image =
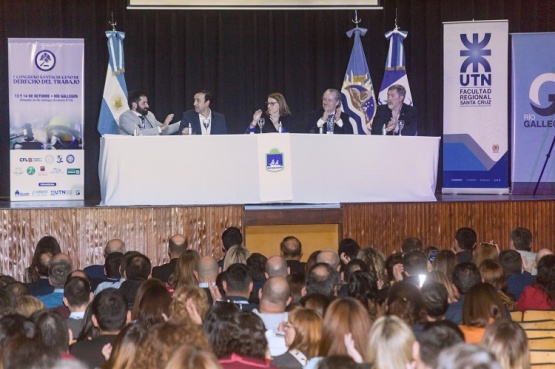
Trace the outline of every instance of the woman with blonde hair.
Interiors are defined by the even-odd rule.
[[[453,251],[449,250],[439,250],[433,263],[432,264],[432,271],[439,271],[443,273],[448,279],[451,283],[452,279],[453,272],[457,263],[456,255]]]
[[[373,364],[372,368],[377,369],[406,369],[413,360],[412,352],[413,344],[415,341],[415,337],[411,328],[398,317],[392,315],[388,315],[378,319],[373,325],[368,337],[368,342],[365,351],[364,357],[365,361]]]
[[[175,292],[169,307],[170,321],[174,321],[179,322],[184,320],[189,321],[195,324],[202,325],[204,319],[210,307],[205,290],[197,286],[181,285]]]
[[[530,369],[530,355],[527,336],[523,328],[518,323],[505,319],[501,319],[488,326],[480,344],[490,351],[501,365],[503,369]]]
[[[474,264],[479,267],[481,263],[485,260],[489,259],[493,260],[497,260],[499,255],[499,250],[497,245],[490,243],[481,242],[476,248],[474,252],[473,261]]]
[[[514,311],[516,308],[516,302],[507,293],[507,286],[504,272],[503,268],[500,263],[494,260],[486,259],[479,265],[479,269],[481,277],[483,282],[491,284],[497,291],[502,301],[509,311]]]
[[[102,350],[103,354],[108,353],[104,350],[112,351],[109,355],[105,355],[107,360],[102,367],[104,369],[131,369],[133,366],[133,361],[140,343],[147,331],[141,324],[131,323],[122,329],[117,336],[112,346]]]
[[[248,259],[250,254],[246,247],[238,245],[239,246],[234,246],[229,249],[226,254],[224,260],[223,271],[226,271],[230,265],[237,263],[244,264],[246,265]]]
[[[291,311],[288,316],[288,321],[285,325],[285,342],[288,347],[287,352],[274,358],[271,363],[272,365],[294,369],[299,369],[304,367],[311,358],[318,356],[322,332],[323,320],[319,314],[310,309],[299,307]]]
[[[365,352],[368,340],[368,336],[372,323],[368,312],[361,302],[353,298],[348,297],[334,300],[327,309],[324,317],[322,333],[322,338],[319,349],[319,356],[311,359],[305,369],[310,369],[317,368],[318,364],[322,357],[340,355],[349,355],[349,348],[346,342],[346,336],[349,337],[352,347],[359,352]]]
[[[171,275],[168,283],[171,287],[169,289],[171,294],[181,285],[198,285],[198,281],[194,274],[195,267],[200,258],[198,252],[194,250],[185,250],[181,255],[176,263],[175,272]],[[173,288],[173,291],[170,289]]]
[[[442,272],[438,270],[430,272],[427,276],[427,280],[431,280],[435,282],[439,283],[445,286],[447,290],[448,294],[448,304],[458,301],[454,290],[453,285],[449,278]]]

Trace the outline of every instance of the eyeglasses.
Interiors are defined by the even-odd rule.
[[[265,104],[268,106],[275,106],[273,105],[278,104],[278,102],[266,102]]]

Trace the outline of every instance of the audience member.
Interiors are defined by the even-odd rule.
[[[298,306],[299,303],[302,297],[302,292],[304,288],[305,284],[305,276],[304,272],[302,273],[293,273],[288,275],[286,280],[289,284],[291,293],[291,302],[289,305],[287,310],[289,310],[293,307]]]
[[[195,324],[202,325],[210,306],[205,291],[201,288],[197,286],[180,286],[175,292],[169,307],[169,320],[180,322],[185,320]]]
[[[224,266],[224,262],[226,254],[231,247],[236,246],[241,246],[243,242],[243,237],[241,231],[236,227],[228,227],[222,234],[222,243],[223,247],[222,249],[223,257],[218,261],[218,265],[221,270],[225,270]]]
[[[265,275],[266,279],[273,277],[281,277],[285,279],[290,274],[290,269],[285,258],[280,256],[272,256],[267,259],[265,266]]]
[[[194,274],[197,279],[199,283],[199,287],[205,291],[210,306],[213,302],[209,287],[215,284],[218,273],[218,263],[213,257],[209,256],[204,256],[199,259],[194,270]]]
[[[33,284],[41,280],[47,280],[48,272],[48,267],[51,257],[61,252],[61,248],[56,238],[49,236],[43,236],[37,243],[30,266],[25,269],[24,282],[28,284]],[[33,287],[30,286],[31,291],[34,296],[40,295],[42,293],[36,293]],[[44,283],[36,285],[39,289]],[[52,291],[48,291],[45,294]]]
[[[253,281],[253,289],[249,298],[250,302],[258,304],[259,302],[259,292],[267,278],[266,271],[267,258],[263,255],[259,253],[252,253],[248,258],[246,264],[251,272],[251,274]]]
[[[485,260],[497,260],[499,255],[498,246],[494,244],[482,242],[478,244],[474,251],[473,260],[474,264],[479,267],[481,263]]]
[[[68,256],[60,253],[53,257],[50,263],[48,271],[49,280],[55,290],[52,293],[37,297],[42,301],[46,308],[55,308],[63,305],[64,290],[64,286],[67,278],[73,269],[70,261],[68,261]]]
[[[448,277],[444,273],[440,271],[433,271],[429,273],[426,278],[426,281],[433,281],[442,284],[446,288],[448,295],[448,303],[450,304],[458,300],[452,283]]]
[[[403,282],[411,283],[417,286],[421,286],[425,279],[428,272],[427,260],[426,256],[422,252],[417,250],[413,250],[403,255],[403,272],[405,276],[403,279]]]
[[[510,311],[516,310],[516,303],[514,299],[507,294],[507,287],[504,274],[503,267],[496,261],[490,259],[486,259],[479,265],[479,269],[483,282],[491,284],[497,291],[506,308]]]
[[[405,239],[404,239],[401,246],[402,253],[405,254],[414,251],[423,251],[423,245],[422,241],[418,238],[414,237],[410,237]]]
[[[528,346],[528,339],[524,330],[518,323],[506,319],[502,319],[494,322],[488,326],[482,339],[481,346],[485,347],[488,351],[492,353],[503,369],[530,369],[530,354]]]
[[[526,287],[517,302],[517,309],[523,311],[535,309],[536,310],[553,310],[555,307],[555,255],[546,255],[539,260],[538,267],[538,272],[536,280],[536,284]]]
[[[129,310],[132,310],[137,292],[141,283],[149,278],[151,273],[151,263],[148,257],[140,253],[135,253],[129,257],[125,263],[122,260],[122,267],[126,267],[124,273],[125,281],[120,285],[119,289],[124,295],[129,305]],[[124,260],[126,259],[124,255]]]
[[[470,262],[464,262],[457,265],[454,270],[452,280],[458,300],[449,304],[446,314],[446,318],[456,324],[462,324],[463,306],[466,292],[473,286],[481,282],[481,277],[477,266]]]
[[[227,300],[236,304],[244,311],[251,311],[258,306],[249,302],[249,298],[253,287],[253,283],[250,270],[248,268],[245,264],[237,263],[231,265],[226,271],[224,276],[223,285]]]
[[[431,280],[427,280],[422,287],[420,291],[424,305],[425,311],[427,315],[426,320],[429,321],[435,321],[444,320],[449,303],[448,302],[448,293],[446,287],[442,284]]]
[[[83,362],[91,369],[99,367],[106,361],[102,353],[103,346],[108,343],[112,344],[120,330],[130,321],[130,314],[125,296],[120,290],[109,288],[96,295],[90,306],[92,321],[93,325],[99,330],[99,334],[96,338],[82,340],[77,342],[71,346],[70,353]]]
[[[470,262],[472,261],[472,253],[476,246],[477,238],[476,232],[473,229],[466,227],[457,230],[455,234],[455,239],[453,245],[453,250],[456,254],[457,263]]]
[[[438,358],[438,363],[435,369],[467,369],[471,368],[490,369],[502,369],[500,365],[492,354],[484,348],[476,345],[460,343],[447,348],[441,352]]]
[[[32,315],[32,319],[36,327],[36,336],[41,343],[43,344],[59,357],[63,355],[67,355],[72,336],[68,333],[70,332],[64,318],[52,310],[41,310]]]
[[[343,270],[347,263],[357,258],[359,252],[360,252],[361,248],[355,240],[351,238],[345,238],[340,241],[338,248],[338,254],[340,258],[341,262],[341,270]]]
[[[325,316],[325,313],[332,300],[329,296],[324,295],[317,293],[312,293],[304,296],[300,301],[300,306],[313,310],[321,316]]]
[[[27,318],[30,318],[32,314],[45,308],[43,303],[36,297],[31,295],[22,296],[17,303],[15,310],[16,313],[21,315]]]
[[[195,324],[190,324],[183,322],[179,323],[173,322],[166,322],[153,326],[140,343],[133,364],[133,369],[141,369],[164,368],[169,360],[172,353],[181,345],[186,344],[202,349],[209,349],[210,345],[200,326]]]
[[[106,256],[104,267],[104,272],[106,276],[106,281],[99,284],[94,291],[96,295],[97,294],[104,289],[109,288],[119,288],[125,280],[122,276],[121,271],[121,267],[122,261],[124,254],[116,251],[117,252],[112,252]]]
[[[407,325],[413,329],[415,335],[418,337],[423,328],[422,324],[426,321],[426,312],[424,302],[422,296],[418,287],[411,283],[402,281],[395,284],[391,287],[386,309],[387,311],[387,315],[395,315],[404,321]]]
[[[535,284],[537,278],[528,272],[523,270],[522,258],[518,252],[514,250],[504,250],[499,255],[498,260],[504,271],[507,287],[508,294],[512,296],[517,301],[520,297],[525,287]]]
[[[438,357],[443,350],[459,343],[464,343],[464,336],[463,334],[457,325],[449,321],[444,320],[427,324],[420,336],[413,346],[413,355],[416,365],[416,369],[433,369],[437,367]]]
[[[164,322],[170,314],[169,311],[169,307],[172,300],[170,293],[160,280],[153,278],[142,282],[137,291],[131,315],[132,320],[137,322],[142,325],[148,330],[156,324]]]
[[[433,263],[432,262],[432,267],[433,271],[439,271],[443,273],[447,277],[450,282],[452,282],[452,277],[455,267],[457,264],[457,257],[455,253],[451,250],[439,250],[437,255]]]
[[[168,255],[171,260],[167,263],[152,268],[152,277],[160,280],[163,282],[169,282],[170,276],[175,273],[176,269],[176,265],[179,258],[188,247],[188,242],[185,236],[180,234],[176,234],[169,239],[168,246]]]
[[[376,320],[382,314],[381,307],[377,300],[378,298],[378,290],[376,281],[372,279],[371,275],[364,271],[360,270],[350,274],[347,286],[348,286],[348,296],[356,299],[361,302],[363,306],[367,309],[372,321]]]
[[[397,317],[389,315],[380,318],[374,323],[369,334],[368,342],[363,357],[365,361],[373,364],[372,368],[379,369],[406,369],[413,361],[413,346],[415,339],[412,329],[407,324]]]
[[[246,264],[247,259],[249,258],[250,254],[246,247],[242,246],[232,246],[226,253],[223,266],[223,271],[227,271],[227,270],[231,265],[239,263],[247,265]]]
[[[174,273],[169,277],[168,284],[168,288],[172,294],[175,289],[182,285],[198,285],[198,282],[194,272],[197,264],[200,259],[200,256],[197,251],[193,250],[184,250],[178,258],[175,267]]]
[[[531,251],[532,245],[532,234],[529,229],[522,227],[517,227],[511,231],[510,236],[511,239],[510,244],[510,249],[515,250],[520,254],[523,259],[523,265],[530,267],[530,272],[533,276],[537,274],[537,270],[534,266],[534,264],[537,254]]]
[[[243,311],[233,316],[233,326],[231,330],[223,333],[229,335],[228,343],[229,347],[229,354],[219,359],[219,362],[224,369],[249,368],[253,368],[268,367],[276,369],[278,367],[266,365],[266,352],[268,348],[268,343],[265,336],[265,328],[261,318],[252,312]]]
[[[290,288],[286,280],[282,277],[276,276],[268,279],[259,293],[260,306],[252,311],[261,318],[264,323],[266,330],[266,337],[268,341],[270,353],[272,357],[280,355],[287,351],[283,334],[283,329],[280,328],[281,322],[288,322],[288,313],[285,311],[291,300],[290,293]]]
[[[335,271],[339,272],[340,270],[340,260],[339,256],[335,251],[331,250],[323,250],[317,255],[316,259],[316,263],[325,263],[331,266]]]
[[[69,277],[64,286],[64,292],[63,303],[69,309],[70,314],[66,322],[67,326],[72,332],[72,337],[76,339],[78,336],[83,326],[83,320],[87,307],[94,297],[89,283],[87,279],[80,277]]]
[[[84,268],[84,271],[88,277],[91,281],[91,287],[93,291],[96,290],[97,286],[101,283],[106,281],[110,277],[106,274],[105,267],[107,258],[111,253],[118,252],[122,254],[126,252],[126,247],[124,242],[120,239],[110,239],[106,244],[104,250],[104,257],[105,261],[104,265],[91,265]]]
[[[140,324],[136,323],[130,323],[121,330],[115,339],[113,345],[111,345],[110,354],[107,359],[106,363],[102,367],[102,369],[134,369],[133,363],[138,351],[138,347],[140,343],[146,335],[147,333],[146,329]]]
[[[306,264],[300,261],[303,255],[302,250],[302,245],[299,239],[293,236],[289,236],[284,238],[280,244],[280,253],[282,257],[286,260],[291,273],[300,273],[304,274],[306,270]]]
[[[287,351],[281,355],[274,357],[271,363],[280,368],[302,369],[311,358],[318,356],[323,326],[323,320],[321,316],[313,310],[305,308],[296,308],[289,313],[288,320],[284,327],[285,333],[285,343],[287,347]]]
[[[403,253],[397,252],[392,254],[387,258],[385,262],[385,266],[387,277],[387,282],[386,287],[395,283],[396,282],[403,280],[404,275],[403,274],[404,271],[403,266]]]
[[[203,332],[207,338],[213,351],[218,359],[231,354],[229,350],[229,341],[231,337],[231,332],[234,328],[233,317],[241,311],[237,305],[231,302],[223,301],[218,301],[211,306],[207,313],[202,327]]]
[[[386,285],[387,277],[385,267],[385,257],[381,251],[373,247],[363,248],[359,253],[358,258],[364,261],[368,266],[369,270],[368,270],[372,277],[377,281],[378,287],[381,290]]]
[[[316,263],[308,272],[306,276],[305,287],[305,295],[309,295],[315,293],[319,293],[333,299],[336,295],[337,288],[339,281],[338,273],[328,263]]]
[[[209,349],[203,349],[185,344],[175,350],[171,355],[164,369],[222,369],[215,355]]]
[[[463,307],[462,323],[460,327],[465,337],[465,341],[468,343],[478,344],[481,340],[486,328],[495,320],[507,317],[506,311],[502,301],[493,286],[487,283],[478,283],[469,289],[465,296]]]

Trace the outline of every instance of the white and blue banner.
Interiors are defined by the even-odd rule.
[[[10,131],[10,197],[12,201],[49,200],[82,200],[84,196],[84,152],[83,148],[84,98],[84,39],[21,39],[9,38],[8,43]]]
[[[555,155],[547,156],[555,139],[555,33],[530,33],[528,34],[512,34],[512,144],[512,194],[533,194],[538,183],[542,169],[546,163],[545,169],[535,194],[555,194]]]
[[[508,20],[444,23],[444,49],[443,148],[443,193],[464,193],[509,194],[508,162]]]
[[[292,168],[290,134],[256,134],[257,142],[258,157],[260,202],[274,202],[291,201],[293,198]]]
[[[125,37],[125,32],[110,31],[106,31],[109,59],[102,102],[99,116],[98,127],[99,134],[119,134],[119,125],[118,127],[119,116],[129,108],[127,99],[128,93],[124,76],[125,69],[124,60],[124,52],[123,41]]]
[[[391,31],[387,32],[385,36],[390,42],[386,61],[384,74],[378,97],[379,104],[382,105],[387,104],[387,90],[393,85],[397,84],[401,85],[405,88],[406,92],[404,103],[413,106],[413,101],[406,71],[406,61],[403,41],[407,36],[409,32],[400,30],[397,26]]]
[[[372,81],[361,41],[360,36],[364,36],[367,31],[367,29],[357,27],[347,32],[348,37],[354,36],[354,43],[341,90],[342,110],[350,116],[350,121],[353,127],[354,134],[370,134],[370,127],[373,121],[376,111],[375,95]]]

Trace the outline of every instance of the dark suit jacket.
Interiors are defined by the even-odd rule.
[[[401,132],[402,135],[411,136],[417,135],[417,112],[415,107],[403,103],[403,105],[400,112],[399,119],[405,121],[404,127]],[[379,105],[377,108],[376,115],[373,122],[371,131],[372,135],[382,135],[382,128],[392,119],[392,112],[387,105]],[[387,135],[394,135],[393,131],[387,133]]]
[[[170,276],[174,273],[178,258],[175,258],[170,260],[170,262],[159,266],[155,267],[152,268],[152,277],[160,280],[163,282],[168,282]]]
[[[323,108],[314,111],[309,115],[307,123],[307,128],[306,132],[311,133],[319,133],[319,128],[317,125],[318,121],[322,116],[324,112]],[[334,134],[353,134],[353,128],[351,122],[350,124],[349,115],[343,112],[342,111],[340,118],[343,123],[343,127],[340,127],[336,124],[334,127]],[[324,125],[324,133],[326,132],[326,128]]]
[[[179,130],[176,134],[182,134],[183,129],[188,127],[191,122],[192,134],[198,135],[202,134],[200,121],[199,114],[193,110],[189,110],[183,113],[181,122]],[[210,134],[213,135],[227,134],[227,130],[226,123],[224,115],[211,110],[211,123]]]
[[[113,344],[117,335],[101,335],[91,340],[85,340],[77,342],[70,347],[70,354],[74,355],[78,359],[85,363],[88,368],[93,369],[101,367],[106,361],[102,353],[102,349],[105,344],[109,343]]]

